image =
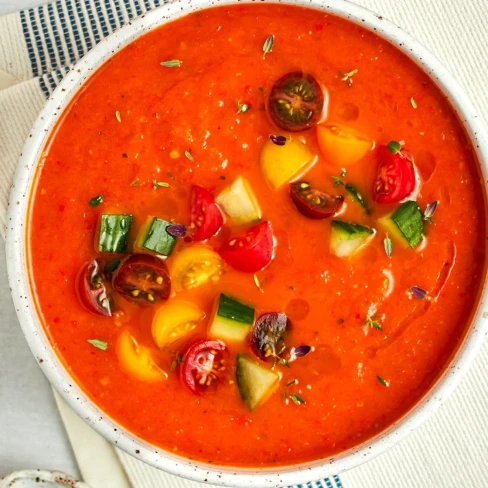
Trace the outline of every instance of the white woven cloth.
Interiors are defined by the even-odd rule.
[[[0,231],[4,234],[8,194],[13,174],[24,140],[48,93],[52,91],[69,66],[96,43],[99,38],[158,3],[159,0],[61,0],[54,4],[0,18]],[[439,413],[401,444],[380,457],[360,467],[340,475],[343,488],[397,488],[418,487],[449,488],[453,487],[488,488],[488,394],[488,345],[485,344],[473,367],[452,398]],[[358,4],[371,9],[396,23],[412,34],[438,56],[464,87],[486,123],[488,115],[488,95],[485,87],[488,70],[488,0],[355,0]],[[113,448],[82,422],[59,398],[58,403],[83,476],[93,488],[197,488],[204,485],[183,480],[156,470]],[[341,487],[339,479],[330,479],[330,485]],[[324,481],[313,486],[328,486]],[[48,37],[51,42],[51,49],[45,41]]]

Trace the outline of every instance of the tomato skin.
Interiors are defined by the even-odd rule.
[[[203,241],[213,236],[219,231],[223,224],[223,219],[221,211],[215,202],[212,194],[204,188],[196,185],[192,185],[191,210],[191,219],[192,241]]]
[[[133,254],[122,260],[118,268],[113,276],[112,283],[113,289],[120,294],[126,299],[134,303],[141,305],[149,305],[161,300],[168,300],[171,290],[171,281],[167,267],[163,260],[151,255],[145,254]],[[160,284],[156,281],[161,279]]]
[[[341,209],[344,202],[344,197],[331,195],[312,188],[306,181],[299,181],[290,185],[290,195],[298,211],[303,215],[311,219],[324,219],[333,216]],[[318,204],[314,203],[318,200]]]
[[[225,344],[219,340],[201,340],[191,345],[185,355],[185,359],[181,368],[181,380],[186,387],[195,394],[202,394],[209,386],[208,381],[212,382],[214,378],[210,375],[216,376],[216,371],[219,366],[214,364],[221,358],[221,354],[226,348]],[[206,380],[200,383],[203,377]],[[213,350],[216,354],[212,354]]]
[[[378,150],[379,162],[377,172],[377,176],[373,188],[374,199],[376,203],[385,204],[397,203],[408,197],[415,189],[416,181],[415,169],[413,163],[413,157],[411,153],[405,150],[392,155],[386,146],[381,146]]]
[[[269,115],[273,123],[282,129],[292,132],[298,132],[306,130],[317,124],[324,117],[324,113],[327,109],[327,93],[311,74],[300,72],[292,72],[286,74],[276,81],[271,90],[267,105]]]
[[[99,264],[97,260],[93,260],[83,266],[78,276],[77,285],[77,291],[81,302],[89,311],[96,314],[108,317],[112,316],[110,304],[110,298],[107,293],[107,290],[103,281]]]
[[[264,221],[247,230],[244,235],[237,237],[232,237],[222,244],[220,248],[219,253],[226,262],[236,270],[247,272],[256,272],[262,269],[271,261],[273,254],[273,236],[271,226],[268,221]]]

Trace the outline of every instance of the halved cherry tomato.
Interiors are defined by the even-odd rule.
[[[276,356],[282,353],[285,347],[285,341],[284,343],[285,334],[290,327],[290,322],[285,313],[267,313],[260,316],[256,321],[251,330],[250,337],[251,346],[255,354],[260,358],[264,360],[270,359],[274,360]]]
[[[247,230],[244,235],[237,237],[233,237],[223,243],[219,251],[220,255],[226,262],[234,268],[240,271],[251,272],[257,272],[266,266],[271,260],[273,252],[273,236],[271,227],[268,221],[264,221]]]
[[[128,300],[141,305],[153,304],[159,300],[164,300],[168,299],[171,289],[171,282],[166,265],[162,260],[154,256],[143,254],[134,254],[123,260],[114,274],[112,283],[114,290],[119,293]]]
[[[177,292],[181,291],[188,290],[202,286],[208,283],[218,283],[223,272],[222,258],[218,254],[207,246],[200,244],[195,244],[184,248],[171,258],[169,262],[170,273],[174,287]]]
[[[375,202],[387,204],[400,202],[412,193],[416,185],[415,171],[412,154],[405,150],[398,151],[394,154],[385,146],[381,146],[378,150],[379,162],[376,179],[373,188],[374,198]]]
[[[344,202],[344,198],[341,196],[334,196],[312,188],[308,182],[304,181],[301,181],[291,184],[290,194],[293,201],[299,212],[305,216],[312,219],[324,219],[332,216],[340,210]]]
[[[373,149],[373,141],[366,136],[348,127],[336,124],[332,125],[321,125],[317,126],[317,139],[322,153],[328,163],[345,167],[355,164],[363,158],[369,150]]]
[[[185,356],[181,371],[181,381],[194,393],[200,394],[213,383],[225,370],[225,362],[222,357],[226,346],[222,341],[210,340],[201,340],[190,347]]]
[[[196,185],[192,185],[191,210],[191,219],[192,239],[195,241],[200,241],[208,239],[217,233],[223,224],[223,218],[220,210],[215,202],[212,194],[205,189]]]
[[[96,314],[106,316],[112,316],[110,301],[110,297],[107,293],[107,290],[104,283],[100,266],[96,259],[84,265],[78,276],[77,285],[78,295],[82,304],[90,311]]]
[[[268,102],[268,110],[271,120],[279,127],[287,131],[296,132],[308,129],[319,122],[322,117],[324,109],[324,91],[314,77],[309,74],[300,72],[292,72],[283,76],[273,85]]]

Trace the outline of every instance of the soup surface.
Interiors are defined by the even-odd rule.
[[[260,4],[221,7],[195,13],[151,31],[112,57],[91,77],[73,100],[53,133],[38,170],[28,230],[29,265],[39,313],[52,345],[68,370],[89,397],[120,424],[144,440],[189,458],[225,465],[254,466],[283,465],[326,457],[355,446],[383,430],[408,411],[432,385],[462,337],[473,310],[484,271],[485,251],[484,200],[473,151],[451,107],[426,74],[390,44],[358,26],[322,12],[289,6]]]

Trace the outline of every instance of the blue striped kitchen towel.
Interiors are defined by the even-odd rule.
[[[0,92],[0,171],[4,177],[0,179],[0,232],[4,232],[6,221],[6,211],[8,195],[16,164],[23,144],[28,135],[31,125],[48,97],[77,61],[101,40],[134,18],[162,4],[164,0],[61,0],[39,7],[0,17],[0,86],[14,85]],[[198,488],[201,484],[182,480],[150,467],[120,451],[116,450],[121,464],[134,488]],[[73,444],[75,454],[83,451],[83,443],[90,444],[90,450],[94,451],[98,447],[88,442],[78,426],[75,433],[68,416],[63,415],[68,434]],[[96,478],[84,455],[77,455],[81,470],[93,488],[108,488],[107,472],[104,481]],[[338,476],[296,486],[300,488],[343,488]],[[106,447],[98,452],[90,452],[90,462],[103,462],[103,457],[107,451]],[[121,488],[119,482],[109,485],[114,488]],[[89,432],[90,427],[83,425]],[[89,471],[93,475],[88,479]]]

